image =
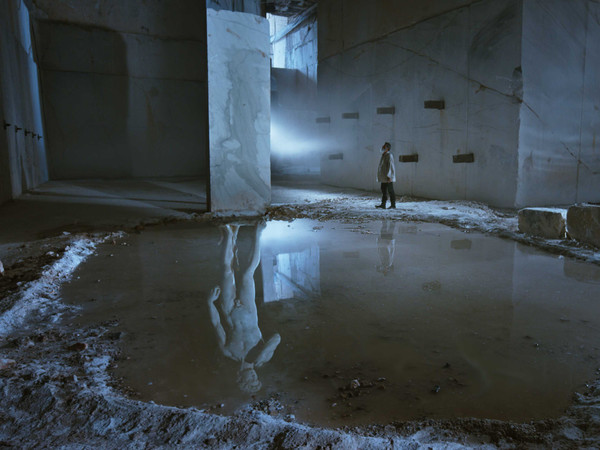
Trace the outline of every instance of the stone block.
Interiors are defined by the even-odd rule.
[[[572,206],[568,209],[567,220],[567,225],[569,234],[572,238],[585,243],[593,245],[600,248],[600,205],[592,205],[584,204]]]
[[[269,25],[266,19],[249,14],[226,11],[216,11],[209,9],[207,13],[208,41],[208,57],[210,164],[210,192],[211,212],[222,215],[263,213],[270,202],[270,62]]]
[[[524,208],[519,211],[518,216],[519,231],[531,235],[551,239],[564,239],[566,230],[565,223],[566,210],[555,208]]]

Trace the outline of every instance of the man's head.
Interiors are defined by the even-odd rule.
[[[391,148],[391,144],[389,142],[385,142],[383,146],[382,145],[382,150],[385,152],[389,151]]]
[[[262,385],[254,368],[252,364],[251,366],[241,369],[238,372],[237,382],[240,389],[244,392],[252,394],[257,392],[261,389]]]

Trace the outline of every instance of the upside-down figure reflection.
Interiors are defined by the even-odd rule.
[[[238,384],[241,390],[250,393],[258,392],[262,385],[255,370],[270,360],[281,340],[280,334],[276,333],[265,343],[259,327],[255,293],[254,273],[260,262],[260,237],[265,226],[263,222],[256,224],[227,224],[220,227],[223,234],[222,249],[222,276],[220,285],[213,288],[208,299],[208,303],[211,321],[215,329],[220,349],[225,356],[240,363],[238,374]],[[242,225],[253,228],[252,244],[247,255],[238,255],[238,233]],[[248,360],[248,354],[254,349],[259,352],[252,362]]]

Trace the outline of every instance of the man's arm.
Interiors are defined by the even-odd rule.
[[[388,165],[388,169],[387,174],[388,172],[388,179],[391,183],[395,176],[395,168],[392,154],[388,152],[388,159],[387,163]]]
[[[254,363],[255,367],[260,367],[271,359],[277,347],[281,341],[281,336],[276,332],[265,344],[265,346],[257,357]]]
[[[220,286],[216,286],[211,292],[208,298],[208,303],[209,309],[210,319],[215,329],[219,346],[225,354],[226,335],[225,331],[221,323],[220,316],[218,311],[214,303],[218,298],[221,292]]]

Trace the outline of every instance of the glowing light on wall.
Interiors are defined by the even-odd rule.
[[[324,151],[328,146],[327,139],[311,136],[304,132],[294,129],[293,127],[279,122],[274,118],[271,123],[271,153],[278,156],[289,156],[306,155],[311,153]]]

